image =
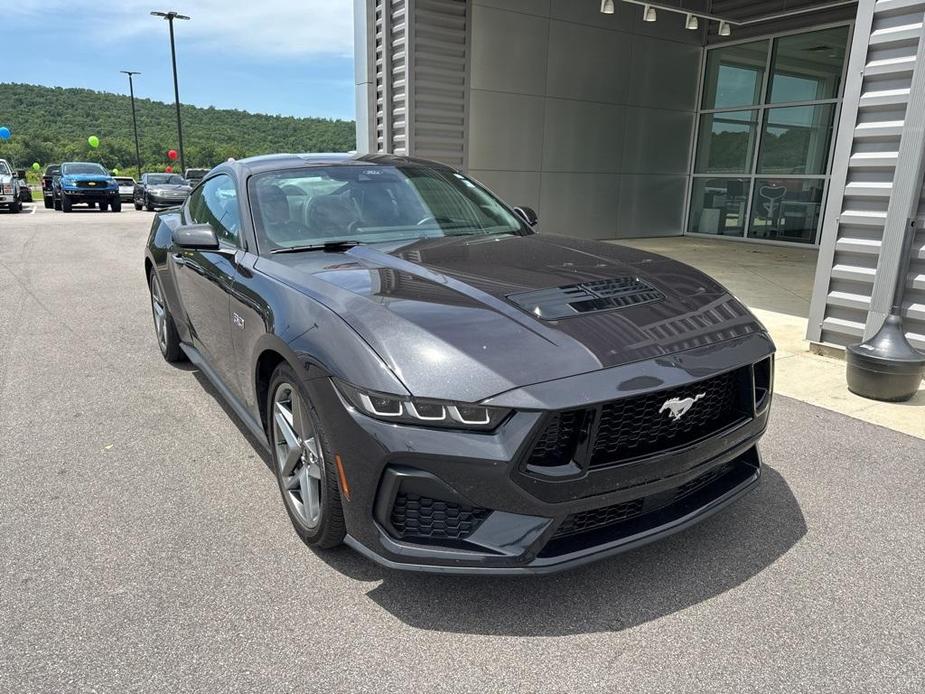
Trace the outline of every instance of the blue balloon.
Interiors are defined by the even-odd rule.
[[[0,139],[4,140],[8,140],[11,136],[11,132],[9,128],[4,126],[5,127],[0,127]]]

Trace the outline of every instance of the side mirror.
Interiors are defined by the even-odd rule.
[[[536,226],[538,222],[538,218],[536,213],[532,208],[525,206],[514,207],[514,212],[518,214],[530,227]]]
[[[195,224],[197,225],[180,226],[175,229],[172,234],[173,243],[180,248],[188,249],[209,250],[218,250],[219,246],[218,239],[212,227],[207,224]]]

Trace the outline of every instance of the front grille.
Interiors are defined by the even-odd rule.
[[[590,466],[594,467],[648,455],[694,442],[729,426],[743,418],[739,372],[732,372],[694,384],[641,396],[616,400],[604,406],[590,458]],[[683,407],[688,399],[693,400],[689,409],[676,419],[672,415],[672,410],[665,406],[673,400],[681,401],[678,406]]]
[[[490,510],[417,495],[400,492],[395,499],[390,520],[400,539],[453,540],[462,540],[468,538],[481,524],[489,514]]]
[[[585,417],[585,410],[572,410],[553,414],[539,439],[533,448],[527,462],[527,466],[540,467],[553,467],[569,463],[575,450],[581,427]]]
[[[693,443],[746,420],[750,416],[752,403],[750,367],[741,369],[691,384],[638,396],[621,398],[590,409],[564,411],[551,414],[544,429],[526,459],[527,467],[550,467],[567,464],[574,459],[582,467],[603,467],[653,455]],[[580,435],[583,429],[589,430],[586,436]],[[583,426],[587,423],[596,422],[596,426]]]
[[[731,471],[733,466],[730,462],[717,466],[682,485],[667,491],[647,497],[639,498],[606,507],[576,513],[567,517],[558,528],[551,539],[553,540],[609,527],[645,514],[659,510],[676,503],[715,482]]]
[[[106,182],[96,181],[88,181],[83,180],[75,182],[78,188],[100,189],[104,189],[108,186]]]

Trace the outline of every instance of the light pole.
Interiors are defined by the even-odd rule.
[[[133,76],[142,74],[136,71],[121,70],[120,72],[127,75],[129,80],[130,90],[131,105],[133,121],[134,137],[136,153],[136,157],[139,180],[142,173],[142,161],[141,163],[138,135],[136,112],[133,88]]]
[[[173,23],[175,19],[184,20],[190,20],[189,16],[182,15],[174,11],[164,12],[152,11],[151,15],[164,18],[169,24],[169,30],[172,61],[176,111],[178,133],[179,155],[181,172],[185,172],[185,164],[182,131],[180,105],[177,74],[174,34],[174,27]]]

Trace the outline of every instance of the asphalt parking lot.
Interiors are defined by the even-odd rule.
[[[737,505],[666,541],[573,572],[529,579],[424,576],[384,571],[346,549],[316,555],[292,532],[269,467],[198,372],[165,364],[155,343],[141,261],[151,213],[50,212],[37,203],[35,212],[0,218],[0,692],[449,691],[629,691],[920,692],[925,690],[925,442],[788,399],[778,397],[763,451],[767,468],[762,486]]]

